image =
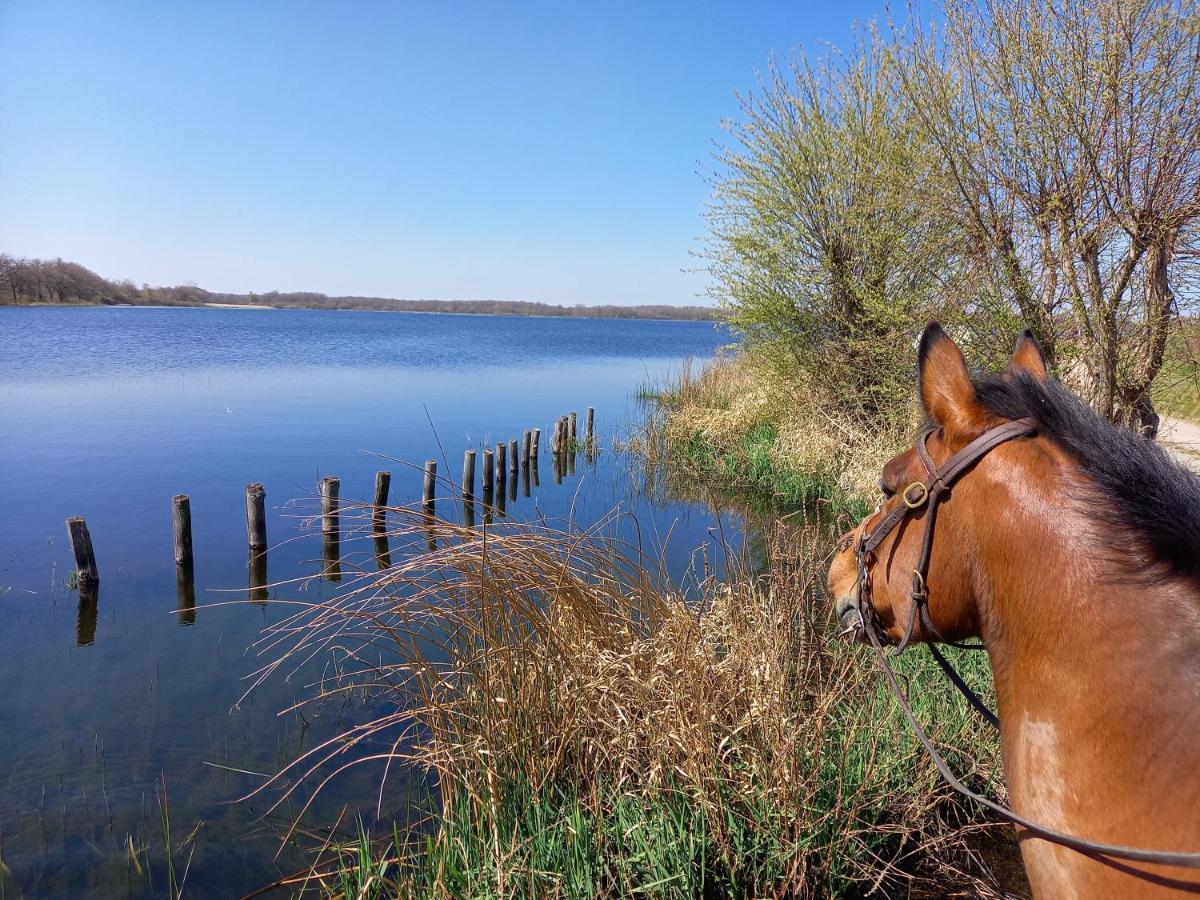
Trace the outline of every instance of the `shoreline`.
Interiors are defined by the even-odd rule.
[[[716,325],[721,323],[721,319],[715,307],[712,315],[704,318],[687,317],[621,315],[582,315],[570,313],[555,315],[550,314],[494,311],[389,309],[372,307],[290,306],[275,306],[263,304],[244,304],[211,302],[166,304],[144,303],[52,303],[42,302],[16,303],[0,301],[0,309],[41,308],[72,309],[116,308],[129,309],[233,309],[248,310],[338,312],[463,316],[587,320],[601,321],[608,320],[654,322],[702,322]]]

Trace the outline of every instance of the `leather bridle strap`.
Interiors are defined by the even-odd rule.
[[[865,627],[875,627],[873,615],[867,595],[869,590],[868,562],[885,538],[910,514],[927,505],[925,527],[910,593],[911,604],[907,626],[895,652],[902,652],[911,640],[918,616],[928,640],[938,640],[961,649],[983,649],[983,645],[959,643],[946,639],[935,626],[929,613],[926,578],[931,557],[937,509],[946,491],[968,468],[1000,444],[1036,431],[1035,421],[1027,418],[1004,423],[988,430],[952,455],[939,468],[928,453],[927,442],[932,430],[925,431],[917,441],[916,450],[927,473],[927,480],[910,483],[900,494],[900,502],[860,539],[856,552],[860,564],[859,613]],[[980,709],[983,703],[967,691],[963,691],[973,705]],[[996,718],[989,710],[984,717],[993,722]],[[947,662],[939,661],[944,669],[950,668]],[[957,686],[962,680],[952,675]]]
[[[925,445],[932,431],[926,431],[917,442],[916,448],[929,476],[928,482],[913,482],[904,491],[899,504],[872,529],[865,539],[863,549],[868,553],[873,552],[907,515],[928,502],[932,508],[945,490],[970,466],[997,446],[1007,441],[1033,433],[1037,427],[1032,419],[1021,419],[1008,422],[989,430],[955,453],[940,467],[934,465]],[[926,527],[930,537],[923,546],[920,569],[927,567],[932,528]],[[911,494],[915,489],[917,496]]]

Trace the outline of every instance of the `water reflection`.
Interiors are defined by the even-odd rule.
[[[382,531],[377,530],[373,536],[375,558],[377,567],[380,571],[390,568],[392,564],[389,543],[386,533]]]
[[[7,691],[0,705],[0,742],[3,896],[147,896],[161,893],[167,865],[155,798],[161,772],[168,773],[175,847],[203,819],[185,894],[237,897],[311,863],[292,845],[281,854],[280,836],[246,836],[262,809],[229,803],[261,782],[249,772],[274,772],[298,752],[328,738],[338,716],[276,717],[321,670],[316,662],[263,686],[246,706],[231,711],[245,684],[239,680],[267,661],[245,652],[264,627],[285,623],[295,607],[265,600],[323,601],[346,587],[359,564],[347,532],[345,560],[298,522],[317,518],[316,473],[341,472],[343,495],[368,505],[380,464],[374,450],[396,459],[422,461],[445,439],[449,455],[522,432],[554,411],[594,402],[614,424],[629,421],[628,393],[640,380],[665,376],[675,356],[704,356],[725,339],[706,324],[268,311],[0,308],[0,330],[13,344],[0,357],[7,456],[24,464],[5,486],[6,501],[23,516],[0,517],[5,593],[0,604],[0,684],[37,678],[38,691]],[[629,514],[611,531],[634,540],[671,534],[671,572],[679,572],[713,518],[699,507],[638,497],[622,464],[604,465],[583,492],[547,490],[533,449],[520,493],[535,500],[511,502],[512,477],[506,470],[505,513],[560,522],[569,514],[584,528],[619,506]],[[105,583],[106,629],[99,632],[97,592],[61,597],[61,577],[48,592],[47,564],[66,565],[70,549],[56,541],[48,561],[43,535],[60,535],[64,516],[91,511]],[[318,798],[305,827],[331,823],[362,799],[372,828],[378,785],[365,767],[361,776],[349,771]],[[194,573],[174,573],[169,530],[161,516],[169,498],[184,491],[193,499]],[[245,485],[260,482],[275,502],[263,510],[272,544],[268,557],[247,558]],[[385,570],[425,543],[417,533],[415,548],[380,534],[360,548]],[[421,468],[396,466],[389,487],[400,503],[421,502]],[[461,360],[484,345],[506,348],[484,378]],[[76,635],[65,632],[62,613],[79,600]],[[498,499],[494,491],[474,517],[492,523]],[[80,444],[73,422],[104,421]],[[312,515],[299,517],[287,499],[308,496]],[[143,873],[132,884],[129,835]],[[87,347],[88,379],[78,378],[80,346]],[[402,796],[408,785],[394,777],[388,796]],[[348,567],[341,583],[320,577]],[[440,511],[456,520],[468,514],[445,506]],[[89,647],[63,657],[72,640]],[[271,587],[308,576],[302,587]]]
[[[79,590],[79,600],[77,618],[76,645],[82,647],[94,643],[97,622],[99,585],[95,582],[81,582]]]
[[[340,532],[335,531],[323,533],[323,560],[322,577],[327,581],[334,584],[340,583],[342,579],[342,574],[340,550]]]
[[[250,602],[264,604],[268,601],[267,580],[267,569],[268,553],[264,551],[258,551],[251,549],[248,556],[248,598]]]
[[[195,610],[196,603],[195,598],[194,565],[189,561],[176,567],[177,609],[178,623],[182,626],[194,625],[196,617]]]

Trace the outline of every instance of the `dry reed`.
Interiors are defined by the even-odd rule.
[[[967,816],[948,797],[904,731],[897,711],[857,654],[834,642],[822,590],[824,537],[806,530],[777,540],[769,572],[708,583],[687,598],[659,580],[637,550],[604,536],[606,522],[587,532],[508,522],[477,530],[395,508],[393,539],[406,547],[393,567],[363,579],[332,601],[312,603],[269,630],[259,648],[273,658],[258,677],[286,671],[317,654],[329,656],[329,675],[313,694],[314,702],[347,691],[374,693],[389,709],[301,756],[265,787],[280,804],[302,784],[321,786],[350,765],[379,765],[379,798],[386,796],[389,777],[414,766],[439,784],[440,825],[422,847],[403,849],[366,895],[523,896],[748,894],[783,896],[904,887],[966,861],[972,889],[988,892],[977,862],[964,855]],[[920,666],[908,667],[922,703],[937,709],[939,734],[950,742],[985,748],[977,783],[994,784],[996,754],[954,705],[942,686]],[[630,834],[671,818],[680,847],[659,836],[633,852]]]

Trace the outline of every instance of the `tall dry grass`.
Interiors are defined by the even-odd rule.
[[[825,534],[804,529],[776,536],[769,572],[740,572],[687,598],[656,578],[657,567],[596,529],[581,533],[539,524],[504,523],[477,531],[400,509],[393,511],[399,562],[327,602],[313,603],[270,630],[261,649],[274,657],[260,675],[270,677],[315,654],[329,657],[329,675],[313,699],[350,691],[374,693],[387,709],[299,758],[264,789],[281,802],[303,785],[320,786],[350,765],[375,765],[382,798],[414,767],[436,782],[442,803],[434,827],[416,842],[398,835],[373,854],[364,839],[338,859],[314,865],[313,882],[337,896],[544,897],[609,896],[806,896],[904,892],[951,877],[976,897],[991,891],[986,869],[971,851],[972,813],[957,806],[907,733],[897,707],[876,680],[863,653],[833,640],[832,616],[823,591]],[[966,748],[977,785],[996,789],[996,749],[934,670],[917,660],[904,660],[916,704],[948,747]]]

